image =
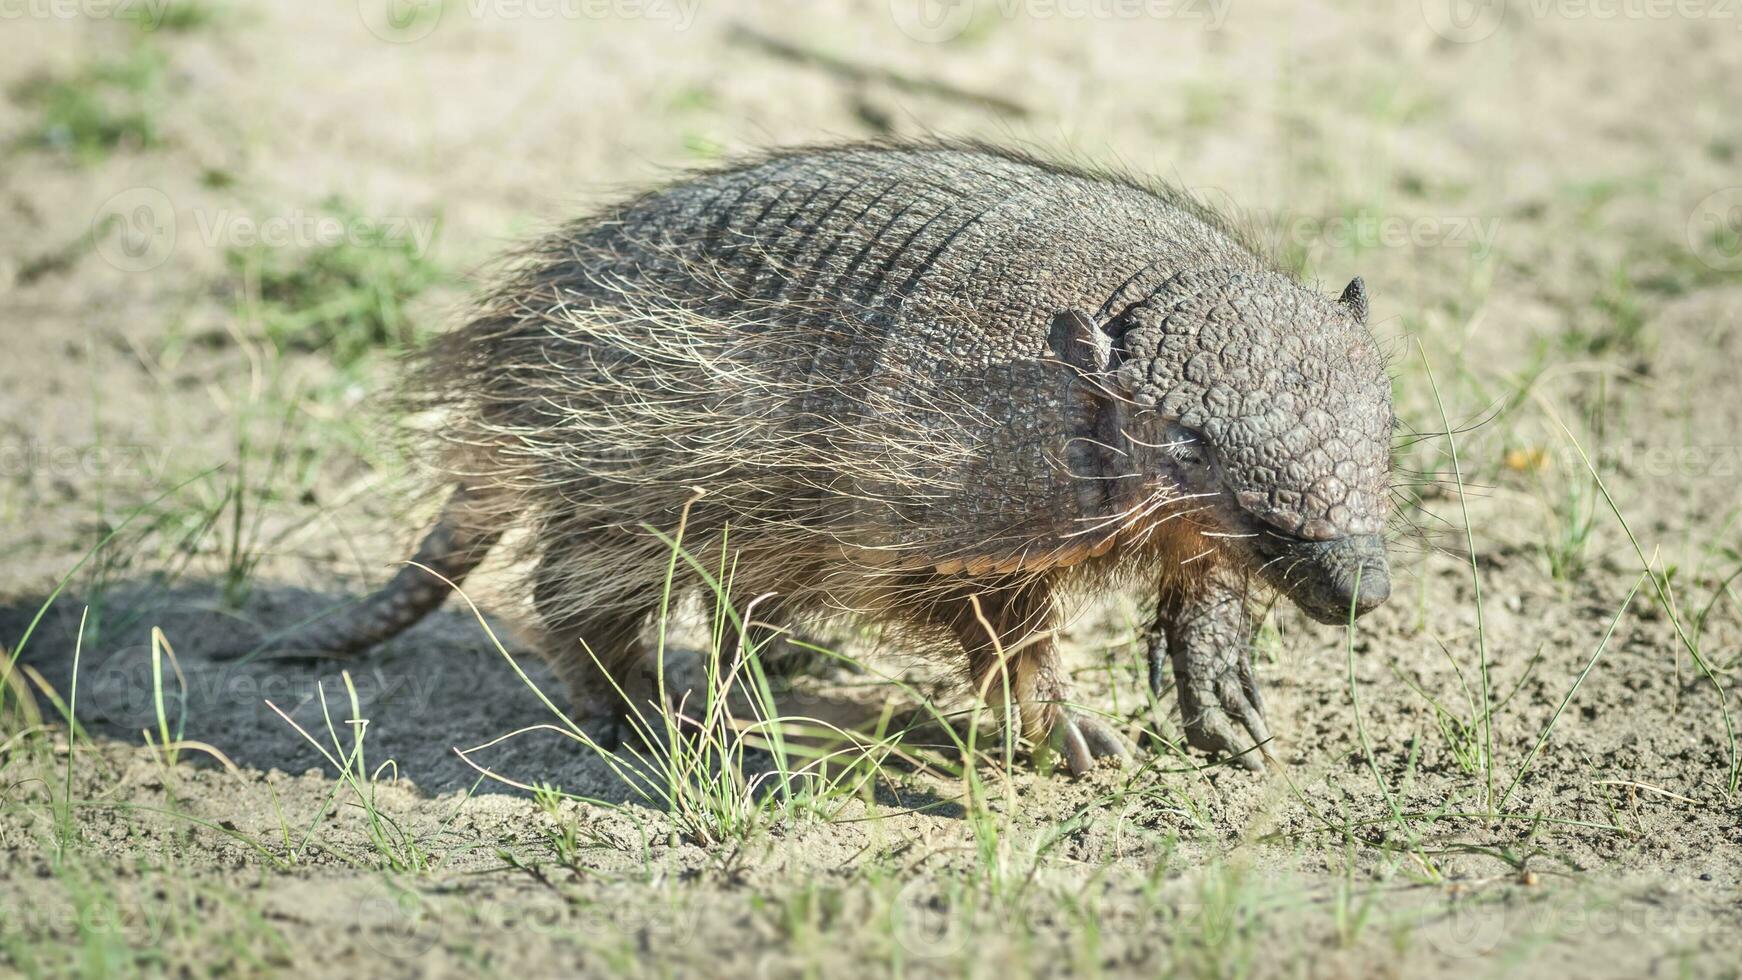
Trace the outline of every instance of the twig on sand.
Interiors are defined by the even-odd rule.
[[[1005,115],[1022,118],[1032,113],[1027,106],[1003,96],[970,90],[938,79],[912,76],[889,68],[858,63],[766,33],[741,22],[733,24],[727,35],[728,42],[754,48],[772,57],[817,68],[848,81],[860,84],[878,82],[903,90],[977,105]]]
[[[1678,801],[1697,806],[1703,805],[1699,801],[1650,784],[1631,780],[1617,779],[1594,780],[1594,785],[1610,785],[1645,791]]]

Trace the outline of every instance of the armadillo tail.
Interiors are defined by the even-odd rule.
[[[500,531],[479,529],[470,517],[479,503],[473,493],[462,486],[454,491],[435,526],[426,534],[410,562],[399,569],[389,583],[360,602],[295,630],[268,640],[256,653],[270,656],[343,657],[363,652],[405,631],[440,606],[451,590],[449,582],[457,586],[476,568],[499,538]]]

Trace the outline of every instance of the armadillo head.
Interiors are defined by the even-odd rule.
[[[1183,274],[1122,315],[1115,379],[1133,404],[1126,430],[1156,474],[1187,496],[1181,508],[1215,533],[1222,549],[1322,622],[1340,622],[1374,609],[1388,597],[1390,587],[1385,541],[1393,416],[1390,381],[1381,355],[1365,324],[1367,300],[1358,278],[1334,301],[1274,272],[1208,270]]]

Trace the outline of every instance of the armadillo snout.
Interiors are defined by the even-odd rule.
[[[1322,563],[1326,573],[1325,590],[1335,609],[1337,620],[1345,620],[1352,610],[1356,617],[1364,615],[1385,602],[1390,593],[1389,567],[1383,538],[1378,535],[1359,535],[1339,539],[1319,545],[1326,551]]]
[[[1284,546],[1276,559],[1266,563],[1265,576],[1315,620],[1329,624],[1346,623],[1352,615],[1363,616],[1385,602],[1390,594],[1389,567],[1383,535],[1375,534],[1346,536],[1324,541],[1293,541]]]

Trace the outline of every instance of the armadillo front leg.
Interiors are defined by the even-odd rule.
[[[1070,683],[1059,661],[1054,633],[1060,619],[1056,604],[1045,588],[1033,584],[980,592],[956,605],[950,621],[967,655],[970,680],[976,691],[1000,717],[1006,718],[1034,745],[1048,745],[1062,755],[1071,773],[1079,776],[1093,769],[1100,757],[1125,758],[1130,754],[1123,739],[1111,725],[1070,705]]]
[[[1271,738],[1263,716],[1263,704],[1250,662],[1251,620],[1246,608],[1243,583],[1234,576],[1218,572],[1186,589],[1164,592],[1150,643],[1150,683],[1157,696],[1163,691],[1167,672],[1163,662],[1171,661],[1188,744],[1222,757],[1233,756],[1247,769],[1262,770],[1262,746]]]

